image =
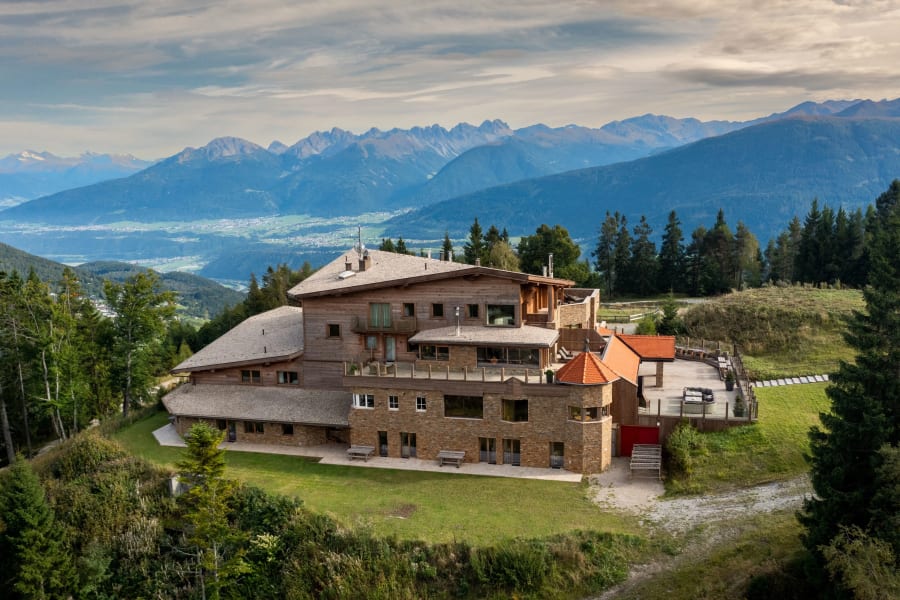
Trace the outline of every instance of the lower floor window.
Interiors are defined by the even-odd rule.
[[[293,424],[284,423],[286,424],[282,424],[282,434],[286,436],[292,436],[294,433],[294,428]]]
[[[298,372],[294,371],[277,371],[277,378],[278,384],[297,384],[299,380]]]
[[[244,421],[244,429],[245,433],[256,433],[260,434],[264,433],[264,424],[261,422]]]
[[[550,442],[550,468],[564,468],[564,442]]]
[[[422,396],[418,396],[416,399],[416,410],[419,411],[425,411],[426,409],[426,397]]]

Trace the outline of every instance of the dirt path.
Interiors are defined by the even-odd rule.
[[[591,491],[594,501],[601,505],[641,515],[643,524],[652,527],[662,527],[676,535],[683,535],[699,525],[709,526],[700,540],[691,543],[690,552],[687,548],[678,556],[664,558],[656,562],[634,567],[625,582],[597,597],[601,600],[612,599],[655,574],[672,568],[687,556],[695,560],[698,552],[706,552],[735,533],[726,524],[743,514],[772,512],[780,510],[800,508],[803,498],[812,492],[807,476],[718,494],[674,499],[659,499],[664,490],[662,483],[656,479],[644,477],[630,478],[627,459],[617,457],[608,471],[591,479]]]

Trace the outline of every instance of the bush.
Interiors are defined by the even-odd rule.
[[[681,421],[666,441],[666,448],[668,455],[668,469],[670,474],[675,474],[688,478],[693,474],[694,457],[706,453],[706,447],[705,440],[699,432],[686,421]]]

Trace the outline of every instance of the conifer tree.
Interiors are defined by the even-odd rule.
[[[402,237],[398,237],[398,240],[395,248],[395,252],[401,254],[411,254],[407,249],[405,242]]]
[[[445,235],[442,246],[442,260],[447,261],[451,261],[453,258],[453,245],[451,240],[449,236],[449,232],[445,230]]]
[[[43,487],[28,461],[19,456],[0,484],[0,555],[4,558],[0,572],[0,589],[15,591],[12,598],[67,598],[74,584],[74,572],[55,524],[55,516],[46,499]]]
[[[617,290],[616,283],[615,260],[620,215],[617,211],[614,216],[607,211],[606,216],[601,226],[597,246],[592,254],[595,258],[595,267],[605,285],[607,298],[611,298]]]
[[[665,291],[683,291],[685,277],[684,268],[685,250],[680,222],[674,209],[669,214],[667,223],[662,238],[659,256],[658,289]]]
[[[806,528],[804,544],[817,560],[812,563],[823,582],[821,551],[845,528],[856,527],[893,544],[895,555],[900,557],[900,535],[895,531],[883,531],[883,522],[877,520],[879,492],[885,485],[884,468],[887,449],[896,449],[900,443],[900,180],[895,180],[889,189],[878,198],[869,251],[870,269],[869,285],[864,290],[866,311],[853,313],[845,338],[856,353],[855,360],[842,362],[827,391],[831,404],[831,411],[820,415],[822,427],[814,427],[810,433],[811,475],[815,496],[805,501],[800,520]]]
[[[395,252],[397,251],[393,242],[391,238],[383,238],[380,247],[379,245],[379,250],[387,252]]]
[[[640,296],[647,296],[656,292],[657,269],[656,246],[650,239],[652,230],[644,215],[641,215],[640,222],[633,230],[634,236],[631,247],[631,259],[628,270],[631,274],[631,285],[632,291]]]
[[[475,264],[477,258],[483,262],[486,258],[486,254],[485,243],[482,229],[476,217],[470,229],[469,238],[465,245],[463,250],[466,263],[471,265]]]

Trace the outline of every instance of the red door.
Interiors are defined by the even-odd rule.
[[[634,444],[659,444],[659,427],[651,426],[638,426],[620,425],[620,455],[631,457]]]

